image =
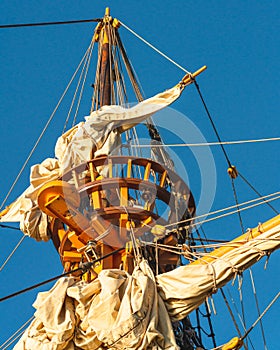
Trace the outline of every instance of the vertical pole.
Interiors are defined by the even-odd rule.
[[[110,55],[111,55],[109,43],[109,30],[108,32],[109,21],[106,19],[109,17],[110,13],[109,8],[106,8],[106,10],[104,20],[104,25],[102,30],[103,32],[103,40],[101,44],[101,60],[100,83],[100,106],[109,105],[111,104],[111,93],[110,60]]]

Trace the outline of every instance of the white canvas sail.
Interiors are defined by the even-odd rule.
[[[153,97],[141,102],[132,108],[126,108],[119,106],[104,106],[99,110],[91,113],[91,115],[85,118],[86,121],[80,123],[65,133],[58,139],[55,150],[56,159],[49,158],[31,168],[30,181],[30,185],[22,195],[13,203],[8,208],[2,216],[0,215],[0,222],[20,222],[21,231],[37,240],[48,240],[47,227],[47,216],[41,212],[37,205],[37,195],[40,188],[47,182],[57,179],[66,171],[99,155],[107,155],[121,143],[121,133],[138,124],[144,121],[153,114],[175,101],[181,94],[184,85],[179,84],[174,87]]]
[[[118,148],[121,144],[121,133],[144,121],[153,114],[166,107],[176,100],[180,96],[182,89],[182,85],[178,85],[151,98],[145,100],[130,108],[126,108],[117,105],[109,106],[104,106],[99,110],[92,112],[90,116],[85,117],[86,121],[81,123],[66,135],[59,138],[55,150],[56,156],[59,160],[62,173],[66,172],[73,167],[98,156],[111,154],[112,150]]]
[[[123,270],[103,270],[96,280],[88,284],[82,281],[77,282],[72,278],[63,278],[48,292],[40,293],[34,305],[37,310],[35,314],[35,319],[25,333],[14,350],[36,349],[41,350],[58,349],[100,349],[105,346],[111,349],[145,349],[149,348],[158,349],[178,349],[175,342],[171,322],[180,320],[202,304],[208,296],[215,292],[235,276],[280,246],[280,225],[278,216],[278,224],[252,240],[248,235],[248,241],[241,246],[234,241],[229,244],[233,249],[210,263],[190,264],[160,275],[154,276],[147,262],[143,259],[130,276]]]

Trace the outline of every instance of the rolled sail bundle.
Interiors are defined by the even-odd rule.
[[[125,131],[142,122],[155,113],[173,103],[180,95],[185,86],[184,83],[180,83],[174,87],[153,97],[143,101],[131,108],[126,108],[116,105],[108,106],[104,106],[99,110],[92,112],[90,116],[84,118],[86,121],[78,124],[58,138],[55,149],[55,154],[56,158],[49,158],[45,160],[40,164],[32,166],[30,174],[30,185],[17,200],[0,213],[0,222],[20,222],[20,227],[23,233],[39,241],[49,239],[47,228],[47,216],[38,208],[37,195],[41,187],[48,182],[55,180],[62,176],[66,171],[99,155],[110,155],[121,143],[121,134]]]
[[[121,270],[103,270],[96,280],[88,284],[83,281],[77,281],[72,278],[66,278],[59,280],[49,292],[40,293],[34,305],[37,310],[35,314],[35,319],[16,346],[15,350],[37,349],[41,350],[80,349],[127,349],[177,349],[172,328],[171,321],[179,321],[204,302],[206,298],[228,282],[239,272],[243,271],[263,257],[280,247],[280,216],[278,216],[231,242],[224,247],[216,250],[195,262],[160,275],[154,276],[146,261],[142,260],[131,275]]]

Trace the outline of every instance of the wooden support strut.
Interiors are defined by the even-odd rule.
[[[190,74],[188,73],[185,75],[179,84],[182,84],[180,85],[186,86],[192,83],[196,79],[194,78],[203,72],[203,71],[207,69],[207,66],[203,66],[195,72]]]

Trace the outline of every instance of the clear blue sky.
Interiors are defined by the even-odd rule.
[[[2,0],[0,6],[1,24],[53,21],[103,17],[105,6],[110,6],[112,16],[118,18],[187,69],[193,71],[203,65],[209,66],[198,80],[203,94],[223,140],[234,140],[279,137],[279,53],[279,20],[280,10],[279,1],[165,1],[110,1],[104,2],[63,0],[58,2]],[[4,198],[41,131],[90,41],[95,24],[78,24],[74,25],[33,28],[1,29],[1,99],[0,106],[1,124],[0,133],[1,167],[1,203]],[[27,238],[0,275],[0,297],[60,273],[62,269],[56,252],[51,243],[39,243]],[[244,176],[264,195],[279,191],[279,142],[226,146],[230,158]],[[121,27],[120,32],[147,97],[176,84],[185,74],[142,43]],[[0,345],[33,314],[32,304],[38,291],[36,290],[2,303],[0,307]],[[172,107],[189,117],[208,141],[217,141],[194,87],[190,87]],[[279,290],[279,251],[271,256],[266,272],[263,271],[263,261],[254,270],[256,287],[259,292],[261,311]],[[216,192],[212,210],[235,204],[230,182],[226,172],[227,165],[220,149],[216,147],[212,149],[217,172]],[[64,105],[29,163],[29,166],[52,156],[54,144],[61,131],[68,108]],[[218,315],[212,317],[218,345],[236,335],[218,292],[214,299]],[[207,236],[211,238],[229,239],[241,232],[237,215],[204,226]],[[263,319],[268,349],[276,349],[278,345],[279,301]],[[21,232],[0,229],[0,265],[21,237]],[[266,205],[260,208],[242,214],[245,228],[252,227],[274,215]],[[254,322],[256,315],[252,292],[248,282],[244,282],[245,311],[248,325]],[[245,201],[256,197],[253,191],[238,177],[236,184],[239,201]],[[20,179],[7,204],[17,197],[28,185],[29,167]],[[192,169],[188,169],[191,187],[196,197],[201,196],[199,175]],[[251,336],[255,349],[264,349],[258,328]],[[79,119],[88,113],[89,101],[84,101]],[[280,210],[279,202],[273,202],[276,209]],[[205,345],[210,348],[211,344],[205,339]],[[192,134],[188,138],[193,141]]]

